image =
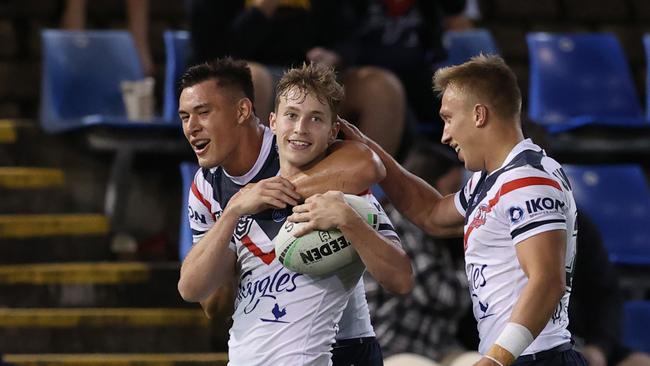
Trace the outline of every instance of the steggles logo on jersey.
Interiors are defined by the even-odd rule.
[[[280,308],[278,304],[276,303],[271,311],[271,312],[275,319],[261,318],[259,319],[265,322],[284,323],[289,323],[288,321],[284,321],[279,319],[287,315],[286,308],[287,307],[280,309]]]
[[[485,270],[488,266],[486,264],[480,265],[471,264],[470,271],[470,288],[471,296],[478,299],[479,309],[483,315],[478,316],[478,319],[483,319],[488,317],[494,315],[494,313],[488,313],[489,308],[489,304],[486,302],[480,301],[479,297],[474,291],[486,286],[487,282],[485,275]]]
[[[236,301],[237,301],[236,308],[242,300],[247,302],[244,306],[244,313],[249,314],[255,310],[263,298],[277,300],[277,296],[284,292],[289,293],[297,289],[296,279],[303,275],[291,272],[282,267],[277,270],[274,274],[265,277],[259,278],[254,281],[245,281],[252,276],[252,270],[247,272],[242,275],[239,286]]]

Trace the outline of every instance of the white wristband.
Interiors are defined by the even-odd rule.
[[[488,355],[486,355],[482,356],[492,361],[498,365],[500,366],[504,366],[500,361],[495,358]]]
[[[514,359],[517,359],[528,346],[533,342],[534,338],[531,332],[524,326],[520,324],[512,322],[508,322],[503,330],[500,334],[495,343],[509,352],[513,355]]]

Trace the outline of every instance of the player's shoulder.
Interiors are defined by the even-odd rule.
[[[214,168],[210,169],[204,168],[199,167],[196,172],[195,172],[191,189],[194,191],[195,190],[203,195],[208,196],[212,196],[212,192],[214,191],[214,186],[216,183],[216,175],[218,168]]]

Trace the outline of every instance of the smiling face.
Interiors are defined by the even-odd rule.
[[[310,91],[304,92],[296,87],[292,87],[285,93],[279,96],[277,111],[271,114],[270,126],[277,138],[278,150],[282,175],[291,175],[308,168],[323,158],[329,145],[334,139],[338,131],[338,123],[333,122],[334,117],[331,109],[328,105],[323,103]]]
[[[444,123],[444,127],[441,142],[450,146],[455,150],[458,155],[459,160],[463,161],[467,170],[474,171],[480,171],[485,169],[484,160],[482,156],[481,149],[482,143],[480,134],[480,130],[477,124],[477,116],[475,112],[475,105],[471,102],[471,98],[465,93],[452,86],[448,86],[445,90],[443,94],[440,111],[440,115]]]
[[[204,168],[211,168],[221,165],[236,154],[238,145],[238,122],[241,116],[239,112],[239,101],[226,89],[218,87],[215,80],[210,79],[186,88],[181,93],[179,103],[179,115],[182,121],[183,132],[193,149],[197,157],[199,165]]]

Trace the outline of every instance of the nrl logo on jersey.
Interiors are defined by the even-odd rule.
[[[242,240],[250,231],[252,225],[253,219],[249,216],[242,216],[238,221],[235,229],[234,236],[237,240]]]

